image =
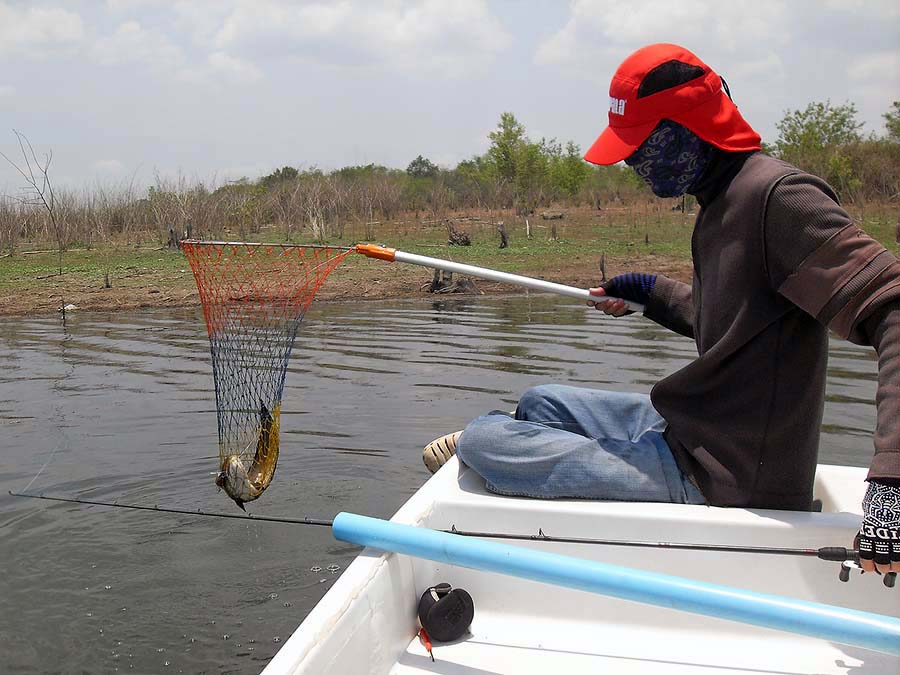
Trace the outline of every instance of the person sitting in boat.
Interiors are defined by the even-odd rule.
[[[654,44],[638,50],[623,62],[611,80],[608,126],[584,156],[593,164],[610,165],[625,160],[660,197],[695,196],[700,207],[692,235],[694,280],[691,286],[651,272],[622,274],[592,290],[596,308],[616,317],[627,313],[624,302],[601,299],[607,294],[646,305],[644,316],[697,342],[698,359],[654,385],[649,396],[555,385],[538,386],[523,394],[513,415],[497,411],[474,420],[462,431],[437,439],[424,448],[425,463],[433,473],[454,453],[484,478],[488,489],[500,494],[532,497],[648,501],[797,510],[810,510],[824,400],[829,330],[854,343],[873,346],[878,356],[877,426],[859,544],[864,569],[900,571],[900,261],[853,223],[826,182],[761,152],[760,137],[741,116],[723,79],[689,50],[670,44]]]

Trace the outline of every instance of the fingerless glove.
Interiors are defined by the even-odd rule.
[[[900,562],[900,487],[881,483],[873,480],[869,482],[868,488],[863,500],[863,509],[864,519],[859,534],[859,557],[864,560],[871,560],[880,565],[887,565]]]
[[[654,286],[657,276],[655,274],[631,272],[616,276],[606,282],[602,283],[601,287],[611,296],[635,302],[646,305]]]

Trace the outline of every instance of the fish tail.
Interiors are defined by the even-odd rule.
[[[260,409],[260,426],[256,452],[249,472],[251,479],[257,488],[261,491],[267,487],[273,477],[279,453],[279,431],[280,405],[275,406],[274,416],[263,403]]]

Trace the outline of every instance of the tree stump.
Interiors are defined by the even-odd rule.
[[[446,224],[448,232],[448,245],[452,245],[467,246],[471,245],[471,240],[468,234],[455,228],[452,223],[448,220]]]
[[[452,279],[452,272],[435,269],[433,276],[432,281],[422,286],[422,290],[426,290],[431,293],[438,294],[453,294],[457,293],[482,294],[474,283],[469,278],[460,278],[455,283]]]
[[[435,293],[440,292],[441,289],[450,284],[452,277],[452,272],[448,272],[435,268],[433,272],[433,277],[431,282],[422,286],[422,290],[426,290],[431,293]]]

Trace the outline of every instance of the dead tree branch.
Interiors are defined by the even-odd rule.
[[[52,160],[52,148],[44,157],[43,163],[38,158],[27,136],[13,128],[24,162],[22,167],[5,154],[0,151],[1,156],[22,176],[26,183],[24,203],[43,208],[47,213],[57,241],[59,274],[62,275],[62,254],[65,248],[64,224],[58,216],[56,197],[49,174],[49,170]]]

